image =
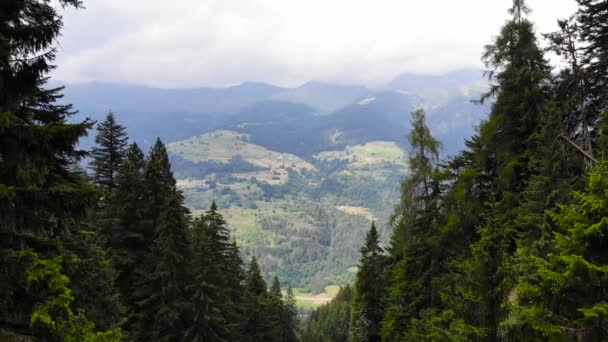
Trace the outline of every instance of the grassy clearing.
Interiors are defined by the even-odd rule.
[[[292,154],[276,152],[255,144],[249,143],[247,135],[227,130],[218,130],[167,145],[168,151],[195,163],[200,162],[212,161],[222,163],[228,163],[233,157],[240,156],[253,165],[272,170],[286,170],[290,168],[298,170],[316,170],[313,165]]]
[[[296,299],[296,307],[304,309],[314,309],[319,306],[327,303],[333,299],[336,296],[340,289],[340,286],[336,285],[330,285],[325,287],[325,292],[316,294],[303,289],[294,288],[294,295]]]
[[[370,221],[375,220],[375,217],[369,208],[353,206],[336,206],[336,209],[348,214],[360,216],[364,217]]]

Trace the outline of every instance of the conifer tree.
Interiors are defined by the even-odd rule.
[[[608,232],[608,162],[602,161],[589,177],[587,189],[583,192],[575,192],[573,203],[562,205],[548,213],[555,225],[554,234],[556,251],[544,257],[535,257],[534,269],[530,270],[533,275],[520,285],[513,315],[504,323],[526,332],[526,337],[541,340],[553,340],[568,338],[572,340],[602,341],[608,338],[608,278],[608,259],[605,252]]]
[[[234,245],[230,240],[230,236],[223,217],[217,212],[217,207],[214,202],[210,209],[193,223],[192,228],[193,257],[191,263],[191,269],[193,273],[193,282],[190,288],[193,293],[192,303],[193,307],[193,324],[186,334],[186,339],[196,341],[233,340],[240,338],[239,331],[240,317],[237,306],[240,302],[240,297],[234,295],[242,292],[241,283],[241,262]]]
[[[296,300],[291,286],[288,286],[286,293],[284,297],[282,310],[281,321],[281,327],[282,325],[281,333],[278,340],[288,342],[293,342],[298,341],[296,332],[298,328],[298,314],[296,306]]]
[[[392,235],[391,248],[391,254],[395,260],[399,259],[402,255],[403,249],[408,240],[416,238],[411,236],[411,231],[410,226],[417,218],[424,209],[429,206],[429,201],[431,190],[431,179],[437,162],[439,157],[440,142],[433,138],[428,127],[426,125],[426,116],[424,110],[420,109],[412,113],[411,123],[412,127],[411,131],[408,136],[410,147],[410,152],[408,160],[410,171],[410,176],[403,181],[401,185],[401,195],[400,202],[391,218],[391,222],[395,228]]]
[[[387,308],[383,323],[383,338],[388,339],[400,339],[411,321],[422,309],[431,307],[439,303],[439,295],[433,287],[433,279],[440,271],[440,265],[442,258],[442,249],[446,249],[439,241],[440,237],[434,226],[439,216],[437,200],[439,193],[436,168],[440,144],[431,134],[429,129],[426,125],[424,111],[418,110],[412,114],[412,130],[409,137],[411,151],[409,159],[410,175],[402,183],[401,204],[397,207],[393,220],[394,229],[390,256],[393,264],[393,272],[389,276],[391,286],[388,289]]]
[[[140,273],[136,270],[143,265],[150,250],[155,234],[151,226],[146,224],[145,214],[146,194],[143,174],[145,166],[144,154],[134,142],[128,149],[125,159],[120,168],[116,177],[116,186],[109,196],[105,210],[106,216],[100,224],[102,233],[108,253],[117,272],[116,286],[119,292],[127,313],[127,321],[123,326],[127,332],[131,331],[137,308],[135,293],[139,282],[138,277]]]
[[[255,342],[272,340],[276,337],[273,333],[273,323],[271,318],[268,314],[271,307],[271,300],[267,290],[267,286],[261,274],[256,258],[252,257],[249,269],[246,274],[245,282],[243,306],[244,311],[243,316],[243,320],[242,333],[245,340]]]
[[[385,256],[382,249],[379,244],[379,236],[374,222],[372,224],[370,230],[366,235],[364,246],[361,249],[361,256],[359,268],[354,287],[354,295],[351,314],[350,329],[350,341],[380,341],[380,324],[384,313],[385,279],[384,268],[386,264]]]
[[[481,126],[480,137],[482,147],[477,157],[485,160],[484,164],[490,165],[490,183],[492,196],[484,206],[485,208],[479,228],[479,240],[472,245],[473,261],[467,265],[473,294],[467,297],[477,299],[478,315],[470,317],[471,326],[481,329],[489,340],[498,339],[500,322],[506,317],[503,302],[516,287],[518,261],[514,259],[518,246],[528,248],[534,239],[539,236],[539,227],[518,222],[518,208],[524,200],[522,196],[528,180],[536,171],[532,162],[537,151],[534,139],[540,127],[543,114],[547,109],[549,68],[542,51],[538,46],[532,23],[525,18],[529,11],[523,0],[514,1],[511,11],[513,18],[505,24],[493,44],[487,46],[483,57],[487,66],[494,69],[489,74],[494,83],[485,98],[493,97],[495,101],[488,121]]]
[[[112,190],[116,184],[116,177],[122,162],[127,152],[127,145],[128,138],[124,127],[117,123],[116,119],[113,113],[109,112],[104,121],[97,126],[97,135],[95,139],[97,146],[93,147],[90,154],[92,158],[91,167],[94,171],[93,178],[96,184],[104,189]]]
[[[597,118],[599,114],[608,110],[608,27],[606,24],[606,18],[608,11],[608,3],[603,0],[577,0],[579,8],[576,16],[580,31],[580,37],[584,44],[582,44],[582,53],[583,57],[581,62],[589,76],[588,79],[589,86],[588,91],[589,105],[589,112]]]
[[[92,123],[88,120],[78,123],[67,123],[68,118],[74,113],[70,105],[59,105],[55,103],[61,96],[61,88],[46,89],[46,83],[55,55],[54,44],[63,25],[61,14],[56,10],[60,6],[81,8],[80,0],[60,0],[56,3],[39,0],[25,1],[7,0],[0,3],[0,266],[2,273],[0,296],[0,340],[6,335],[13,339],[58,341],[85,335],[91,339],[100,337],[93,332],[96,325],[85,316],[72,314],[87,307],[85,297],[90,294],[86,279],[82,279],[78,293],[71,292],[78,279],[71,279],[66,275],[81,257],[88,259],[95,258],[94,263],[103,263],[102,256],[82,255],[80,249],[73,249],[68,239],[82,231],[87,212],[96,199],[96,190],[70,166],[86,154],[76,148],[79,138],[85,136]],[[120,332],[114,331],[106,336],[107,340],[120,340]],[[100,282],[108,279],[100,276]],[[60,330],[69,327],[70,331]]]
[[[139,309],[136,325],[136,339],[143,341],[174,341],[182,339],[185,329],[190,326],[186,290],[189,275],[187,266],[190,259],[190,245],[186,230],[188,225],[187,218],[187,209],[183,207],[183,196],[174,188],[170,193],[166,194],[165,201],[156,226],[156,236],[144,267],[145,273],[139,285],[138,295],[140,299],[138,303]]]

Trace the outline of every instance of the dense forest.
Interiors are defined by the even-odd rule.
[[[313,311],[300,327],[292,289],[282,289],[278,277],[268,287],[255,256],[244,265],[239,248],[215,202],[200,215],[191,215],[177,186],[165,145],[158,139],[145,155],[111,112],[101,123],[69,121],[77,110],[60,103],[62,88],[47,87],[63,23],[60,8],[82,8],[80,0],[3,0],[0,4],[0,300],[0,341],[297,341],[608,341],[608,160],[608,0],[576,0],[580,8],[571,18],[559,21],[560,31],[544,35],[549,47],[541,48],[524,0],[514,0],[509,19],[483,55],[491,87],[479,101],[491,104],[491,114],[466,142],[467,148],[454,157],[440,160],[442,145],[430,132],[423,109],[412,112],[408,177],[402,181],[400,202],[391,218],[393,232],[385,245],[374,222],[365,239],[354,285],[343,287],[334,300]],[[95,146],[89,151],[80,150],[78,143],[96,125]],[[559,70],[551,69],[547,54],[555,54],[564,60]],[[90,157],[89,172],[80,165],[85,157]]]
[[[569,19],[559,21],[560,31],[544,35],[549,44],[546,50],[540,47],[533,25],[526,17],[530,10],[522,0],[514,0],[509,19],[491,44],[486,46],[483,60],[487,66],[491,87],[481,101],[492,101],[491,113],[466,143],[467,148],[455,157],[439,161],[441,143],[434,138],[426,125],[424,111],[413,113],[409,162],[411,173],[402,183],[401,200],[392,217],[393,232],[389,246],[381,245],[376,227],[372,226],[361,252],[359,271],[354,285],[348,339],[356,341],[608,341],[608,161],[608,1],[578,0],[578,11]],[[309,325],[324,327],[319,321],[344,320],[342,312],[328,313],[330,307],[321,309],[312,316]],[[564,61],[562,70],[553,71],[547,60],[547,53],[558,54]],[[333,340],[333,329],[322,328],[324,340]]]

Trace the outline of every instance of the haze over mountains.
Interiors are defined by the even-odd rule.
[[[452,155],[463,147],[464,139],[472,135],[474,127],[487,113],[489,107],[472,103],[487,86],[479,70],[461,70],[443,75],[401,74],[384,87],[372,89],[358,85],[341,85],[310,81],[297,88],[285,88],[262,83],[249,82],[226,88],[164,89],[133,85],[96,83],[67,85],[64,100],[79,109],[76,121],[87,116],[100,121],[110,109],[114,112],[121,124],[126,125],[130,138],[147,149],[158,136],[167,144],[178,185],[185,192],[187,206],[196,213],[207,208],[213,200],[217,202],[239,242],[244,256],[256,255],[265,274],[276,275],[295,286],[319,290],[328,285],[352,282],[362,239],[372,219],[378,223],[383,236],[389,236],[388,219],[398,199],[398,183],[407,173],[406,135],[410,127],[410,113],[421,106],[427,111],[429,127],[444,144],[443,156]],[[80,143],[85,149],[95,143],[93,134]]]

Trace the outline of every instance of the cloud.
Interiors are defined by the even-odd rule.
[[[312,79],[342,83],[351,82],[372,85],[382,84],[400,72],[439,73],[464,67],[481,67],[479,60],[484,45],[490,42],[506,19],[511,0],[435,0],[429,1],[391,0],[175,0],[171,2],[156,0],[87,0],[85,10],[69,10],[65,15],[65,24],[55,78],[69,82],[100,81],[125,82],[170,87],[219,86],[253,80],[285,85],[297,85]],[[569,16],[575,9],[574,0],[538,0],[529,2],[534,11],[531,17],[541,33],[556,30],[556,19]]]

